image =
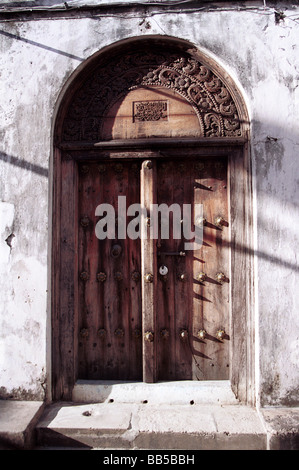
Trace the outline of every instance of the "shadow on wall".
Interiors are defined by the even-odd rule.
[[[27,39],[11,33],[5,32],[7,31],[0,30],[0,34],[9,38],[24,42],[30,45],[32,45],[60,55],[62,55],[80,62],[82,62],[86,59],[77,56],[58,49],[42,44],[38,42]]]
[[[0,160],[12,165],[34,173],[44,177],[48,178],[49,172],[47,168],[41,167],[42,166],[27,161],[18,157],[13,156],[7,154],[3,152],[0,152]]]

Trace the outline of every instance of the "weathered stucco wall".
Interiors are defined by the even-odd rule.
[[[255,274],[255,311],[257,399],[264,405],[299,405],[299,298],[297,291],[299,278],[297,252],[299,227],[298,208],[298,175],[299,69],[299,7],[289,5],[285,19],[276,23],[273,8],[237,9],[216,8],[212,11],[177,12],[152,10],[148,13],[137,9],[90,17],[74,17],[30,20],[30,16],[14,21],[2,21],[0,26],[2,91],[1,95],[0,212],[1,216],[0,261],[0,391],[2,397],[29,398],[43,398],[46,376],[49,371],[50,326],[49,295],[50,220],[48,203],[51,186],[51,127],[56,103],[63,87],[76,69],[90,56],[111,43],[130,37],[145,35],[167,35],[188,40],[214,57],[230,74],[243,91],[251,119],[251,148],[254,194]]]

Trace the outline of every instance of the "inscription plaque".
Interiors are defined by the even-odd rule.
[[[148,121],[168,121],[168,102],[165,100],[155,100],[153,101],[139,101],[133,102],[133,122]]]

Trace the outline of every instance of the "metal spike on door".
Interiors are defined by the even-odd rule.
[[[196,277],[197,281],[202,282],[206,281],[207,277],[206,273],[202,272],[200,272]]]
[[[225,219],[221,216],[217,216],[215,219],[215,224],[218,228],[222,228],[225,224]]]
[[[224,273],[220,272],[216,274],[216,278],[217,282],[219,282],[221,285],[226,279],[226,277]]]
[[[205,330],[203,329],[202,329],[198,331],[197,336],[200,340],[204,340],[205,339],[207,334]]]
[[[226,334],[224,329],[220,329],[218,330],[217,330],[216,334],[216,338],[221,341],[222,340],[225,338]]]

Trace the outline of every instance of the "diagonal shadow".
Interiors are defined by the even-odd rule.
[[[24,38],[14,34],[6,32],[7,31],[0,30],[0,34],[7,37],[21,41],[26,43],[46,50],[52,52],[56,53],[78,61],[82,62],[86,59],[80,57],[61,50],[50,47],[35,41],[29,40],[31,39]]]
[[[265,251],[258,249],[254,249],[244,245],[237,243],[230,242],[226,240],[222,240],[220,245],[224,248],[240,251],[244,252],[245,254],[250,256],[254,256],[267,261],[285,268],[293,270],[295,272],[299,272],[299,267],[297,263],[292,263],[272,254],[269,254]],[[209,242],[213,244],[215,239],[207,234],[203,235]]]
[[[39,165],[31,163],[23,159],[21,159],[17,157],[9,155],[3,152],[0,152],[0,160],[18,167],[45,177],[48,177],[48,173],[49,173],[47,168],[44,168]]]

